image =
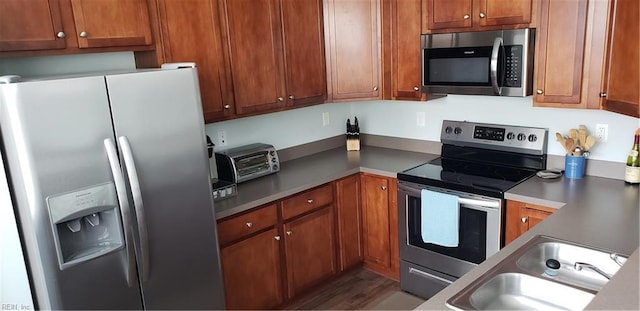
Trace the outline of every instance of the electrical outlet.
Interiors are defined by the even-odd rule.
[[[322,115],[322,122],[324,128],[330,124],[330,117],[329,112],[323,112]]]
[[[227,144],[227,134],[225,130],[221,130],[217,132],[218,138],[218,146],[226,146]]]
[[[608,124],[596,124],[596,128],[595,133],[597,141],[603,143],[607,142],[608,134]]]
[[[420,127],[425,127],[426,125],[426,116],[425,112],[417,112],[417,114],[416,125]]]

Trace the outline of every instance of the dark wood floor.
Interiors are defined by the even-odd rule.
[[[338,278],[285,307],[288,310],[365,310],[369,309],[394,292],[400,290],[399,282],[382,276],[363,268],[359,268],[344,275]]]

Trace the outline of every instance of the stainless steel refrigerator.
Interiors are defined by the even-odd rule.
[[[2,151],[11,200],[19,228],[21,245],[25,252],[29,282],[37,309],[224,309],[224,298],[206,143],[196,68],[171,69],[49,78],[20,81],[11,77],[0,78],[0,124]]]

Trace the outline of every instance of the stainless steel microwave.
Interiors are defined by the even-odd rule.
[[[519,96],[531,95],[533,87],[533,61],[535,37],[535,29],[517,29],[511,30],[484,31],[421,35],[422,57],[422,91],[431,94],[459,94],[482,95]]]

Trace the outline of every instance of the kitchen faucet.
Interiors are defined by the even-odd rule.
[[[575,270],[580,271],[584,268],[588,268],[600,274],[606,278],[609,279],[613,276],[601,270],[595,266],[591,264],[582,262],[575,262],[574,266]]]

